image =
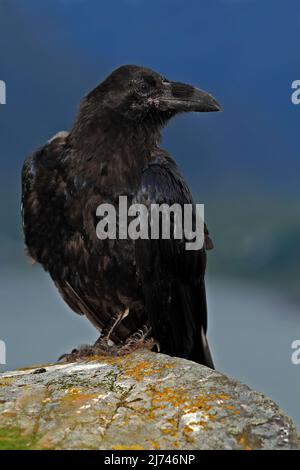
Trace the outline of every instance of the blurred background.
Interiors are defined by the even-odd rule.
[[[88,321],[75,315],[64,305],[47,276],[38,266],[30,266],[24,254],[20,214],[20,171],[25,157],[59,130],[70,128],[81,98],[120,64],[133,63],[153,68],[169,78],[190,83],[210,91],[223,105],[224,113],[181,115],[164,130],[163,144],[174,156],[191,187],[196,201],[205,204],[206,220],[216,247],[208,255],[209,336],[217,369],[272,397],[300,425],[300,367],[291,363],[291,343],[300,337],[300,291],[299,287],[300,235],[299,201],[300,197],[299,119],[300,107],[291,103],[291,83],[300,78],[299,57],[300,9],[298,0],[152,0],[0,0],[0,79],[7,83],[7,105],[0,105],[0,200],[1,220],[0,243],[0,338],[7,343],[7,363],[0,370],[57,360],[61,354],[80,344],[95,341],[97,334]]]

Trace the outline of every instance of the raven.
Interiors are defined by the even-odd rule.
[[[148,208],[153,204],[193,204],[191,193],[171,156],[159,147],[161,129],[172,117],[181,112],[196,111],[200,112],[219,111],[221,107],[214,98],[204,91],[186,84],[172,81],[149,69],[133,65],[124,65],[115,70],[83,99],[76,119],[70,132],[60,132],[25,160],[22,172],[22,214],[25,242],[29,255],[49,273],[60,293],[72,310],[87,317],[100,332],[100,338],[93,346],[76,349],[68,357],[78,358],[101,350],[125,353],[138,344],[156,344],[159,351],[171,355],[190,359],[214,368],[206,337],[207,325],[207,309],[204,278],[206,262],[206,247],[193,251],[187,251],[181,239],[98,239],[96,232],[98,205],[108,203],[117,207],[120,194],[127,196],[129,203],[141,203]],[[211,241],[205,227],[206,246],[211,248]]]

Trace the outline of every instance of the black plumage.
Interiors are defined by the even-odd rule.
[[[102,333],[96,347],[103,347],[103,342],[109,339],[122,351],[139,338],[153,337],[162,352],[190,359],[214,367],[206,339],[207,313],[204,278],[206,259],[205,247],[196,251],[187,251],[182,240],[130,240],[98,240],[96,233],[96,209],[102,203],[109,203],[117,207],[120,194],[128,196],[128,203],[143,203],[149,208],[152,203],[185,204],[193,202],[190,192],[175,163],[166,151],[159,148],[161,128],[179,112],[198,111],[216,111],[221,108],[210,95],[189,85],[170,81],[149,69],[131,65],[120,67],[84,98],[71,133],[60,133],[39,149],[25,161],[22,174],[22,210],[25,241],[30,256],[42,265],[49,273],[64,299],[75,312],[85,315]],[[206,230],[207,245],[211,241]]]

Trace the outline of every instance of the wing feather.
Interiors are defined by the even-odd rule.
[[[204,278],[206,263],[206,255],[205,248],[195,251],[186,251],[184,239],[178,240],[172,238],[168,240],[136,240],[136,259],[137,267],[145,297],[146,311],[153,329],[154,336],[159,342],[162,352],[176,356],[185,357],[213,367],[213,364],[205,336],[207,328],[207,311]],[[194,203],[186,184],[179,172],[175,164],[168,155],[160,153],[144,171],[141,184],[135,200],[145,205],[149,208],[151,204],[166,203],[170,205],[176,203],[181,205]]]

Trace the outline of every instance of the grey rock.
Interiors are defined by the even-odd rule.
[[[146,351],[139,351],[123,357],[96,357],[84,362],[39,366],[43,373],[35,373],[36,367],[0,374],[0,449],[105,449],[109,450],[168,449],[300,449],[300,441],[292,421],[286,417],[273,401],[248,387],[217,372],[192,362]]]

